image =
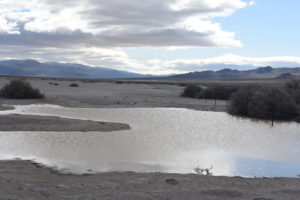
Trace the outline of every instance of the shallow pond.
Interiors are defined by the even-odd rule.
[[[112,108],[104,109],[66,108],[50,105],[32,105],[28,106],[16,106],[16,110],[10,111],[1,111],[0,115],[9,113],[57,116],[68,118],[126,123],[131,125],[131,130],[112,132],[0,132],[0,159],[10,159],[17,158],[34,160],[48,166],[55,167],[66,172],[81,173],[92,173],[118,171],[184,173],[195,173],[194,168],[211,168],[214,175],[257,177],[297,177],[300,173],[300,125],[296,123],[276,122],[273,128],[269,121],[256,121],[248,119],[233,117],[225,113],[217,112],[206,112],[184,109],[162,108]]]

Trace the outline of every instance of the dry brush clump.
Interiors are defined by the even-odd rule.
[[[27,81],[19,80],[12,80],[12,81],[4,86],[0,91],[0,97],[4,98],[13,99],[41,99],[45,98],[45,95],[41,93],[38,89],[33,88]]]
[[[202,90],[202,88],[196,85],[190,85],[186,87],[183,92],[181,96],[185,97],[194,98],[198,98],[199,94]]]
[[[182,94],[182,96],[186,97],[203,99],[222,100],[229,100],[232,94],[237,91],[238,87],[236,86],[228,86],[216,85],[204,87],[200,87],[196,85],[190,85],[185,88]]]
[[[225,85],[227,86],[219,85],[215,85],[213,86],[208,86],[207,88],[203,89],[203,91],[199,94],[198,98],[203,99],[208,99],[225,100],[229,100],[232,94],[237,91],[238,87],[237,86],[233,86]]]
[[[80,86],[76,83],[72,83],[68,86],[73,87],[78,87]]]
[[[300,104],[300,79],[298,80],[292,80],[286,83],[286,87],[285,85],[287,92],[289,92],[294,98],[296,103],[299,104]]]
[[[278,120],[295,120],[299,114],[298,110],[297,105],[293,96],[288,92],[282,88],[266,87],[250,86],[242,87],[235,93],[231,97],[229,109],[229,113],[235,115],[247,116],[256,118]]]
[[[204,87],[200,87],[196,85],[191,85],[186,87],[183,92],[182,96],[186,97],[195,98],[205,99],[224,100],[230,100],[228,112],[233,115],[246,116],[256,118],[278,120],[292,120],[300,122],[300,80],[293,80],[288,82],[285,87],[272,87],[251,85],[245,86],[233,86],[225,85],[227,86],[217,85]]]

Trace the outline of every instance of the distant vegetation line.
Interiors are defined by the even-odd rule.
[[[289,81],[286,85],[281,87],[252,85],[244,86],[217,85],[211,86],[205,86],[191,85],[186,87],[181,95],[185,97],[204,99],[225,100],[230,100],[228,111],[230,114],[235,115],[246,116],[256,118],[276,120],[292,120],[300,122],[300,79]]]

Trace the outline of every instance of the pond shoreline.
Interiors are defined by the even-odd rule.
[[[253,199],[298,199],[300,192],[300,179],[294,178],[256,178],[224,177],[204,176],[189,174],[184,175],[180,174],[148,173],[107,173],[92,175],[83,175],[61,174],[48,168],[42,167],[29,161],[14,160],[12,161],[0,161],[0,196],[5,199],[14,199],[18,200],[25,199],[59,199],[63,200],[68,199],[128,199],[132,200],[149,199],[171,199],[175,200],[190,199],[221,199],[219,200],[234,199],[244,200]]]
[[[296,199],[300,196],[300,179],[294,178],[252,178],[230,177],[201,176],[194,174],[136,173],[107,173],[91,175],[82,175],[62,174],[52,169],[24,160],[0,161],[0,199],[12,199],[16,200],[31,199],[59,199],[63,200],[70,199],[102,199],[106,200],[117,199],[123,200],[164,199],[180,200],[185,199],[193,200],[204,199],[218,199],[222,200],[231,199],[247,200]],[[144,84],[120,84],[100,82],[96,83],[83,83],[79,81],[73,81],[79,84],[79,88],[69,88],[70,81],[56,80],[58,86],[48,85],[49,80],[31,79],[32,84],[46,94],[46,100],[10,100],[0,99],[0,104],[17,105],[42,104],[52,104],[75,108],[128,108],[161,107],[184,108],[206,111],[226,112],[226,101],[217,101],[216,108],[213,100],[207,101],[180,97],[183,87],[174,85]],[[3,77],[0,82],[8,82]]]

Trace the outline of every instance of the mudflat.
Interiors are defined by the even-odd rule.
[[[0,115],[0,131],[52,131],[56,132],[73,131],[79,131],[83,132],[92,131],[90,132],[99,131],[103,132],[108,131],[115,131],[129,129],[130,127],[129,125],[120,123],[101,122],[86,120],[67,119],[58,117],[43,116],[22,115]]]

